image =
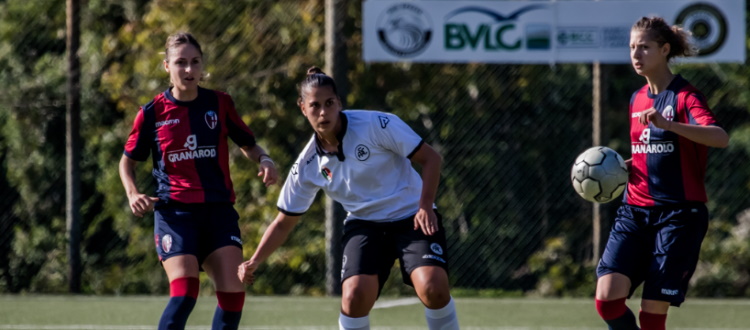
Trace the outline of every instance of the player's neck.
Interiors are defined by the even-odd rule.
[[[338,150],[338,146],[339,142],[335,134],[331,134],[323,135],[319,133],[317,133],[318,135],[318,139],[323,149],[329,152],[334,152]]]
[[[675,76],[669,69],[646,77],[650,91],[654,96],[666,90],[670,83],[671,83]]]
[[[178,88],[172,87],[172,95],[175,99],[179,101],[188,102],[196,99],[198,94],[198,90],[197,88],[193,89],[187,89],[183,90]]]

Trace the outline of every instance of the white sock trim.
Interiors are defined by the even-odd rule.
[[[426,317],[433,319],[441,319],[450,315],[450,314],[455,312],[455,305],[452,296],[449,302],[446,306],[438,309],[433,309],[425,308],[425,313]]]
[[[369,315],[367,316],[356,318],[349,317],[341,313],[340,312],[339,320],[339,324],[341,329],[358,329],[360,328],[369,327],[370,322],[369,321]]]

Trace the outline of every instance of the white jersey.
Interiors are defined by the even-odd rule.
[[[291,215],[300,215],[306,212],[314,200],[318,190],[322,189],[328,196],[341,204],[348,214],[346,220],[355,219],[375,221],[390,221],[402,219],[413,215],[418,211],[422,185],[422,179],[412,166],[410,158],[419,148],[423,142],[422,138],[397,116],[389,113],[363,110],[348,110],[341,112],[342,130],[338,137],[339,143],[339,151],[335,153],[328,153],[321,148],[314,134],[291,168],[278,200],[277,207],[281,212]]]

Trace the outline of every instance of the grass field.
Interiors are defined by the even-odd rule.
[[[0,329],[49,330],[97,329],[103,330],[154,329],[168,297],[159,296],[20,296],[6,295],[0,297]],[[607,329],[596,313],[591,299],[529,299],[455,298],[462,329],[492,329],[503,330],[544,329],[554,330],[569,329]],[[285,297],[259,297],[249,296],[246,303],[240,329],[283,329],[298,330],[337,329],[339,298]],[[689,299],[681,308],[671,309],[668,321],[668,329],[750,329],[750,300],[721,300]],[[371,314],[372,329],[426,329],[422,305],[414,298],[381,298]],[[209,329],[216,301],[214,297],[201,295],[188,323],[188,329]],[[629,301],[631,308],[637,311],[637,298]]]

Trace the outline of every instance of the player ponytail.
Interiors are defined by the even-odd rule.
[[[697,48],[691,44],[690,39],[691,33],[677,25],[671,26],[661,17],[642,17],[632,26],[631,31],[643,31],[647,33],[650,38],[661,46],[665,44],[670,44],[670,51],[667,57],[667,62],[675,57],[689,57],[697,54]]]
[[[307,69],[307,74],[305,78],[298,86],[298,91],[299,95],[298,100],[299,105],[303,100],[303,92],[310,88],[315,87],[320,87],[329,86],[333,89],[334,94],[338,96],[336,85],[334,79],[324,73],[318,66],[313,66]]]

